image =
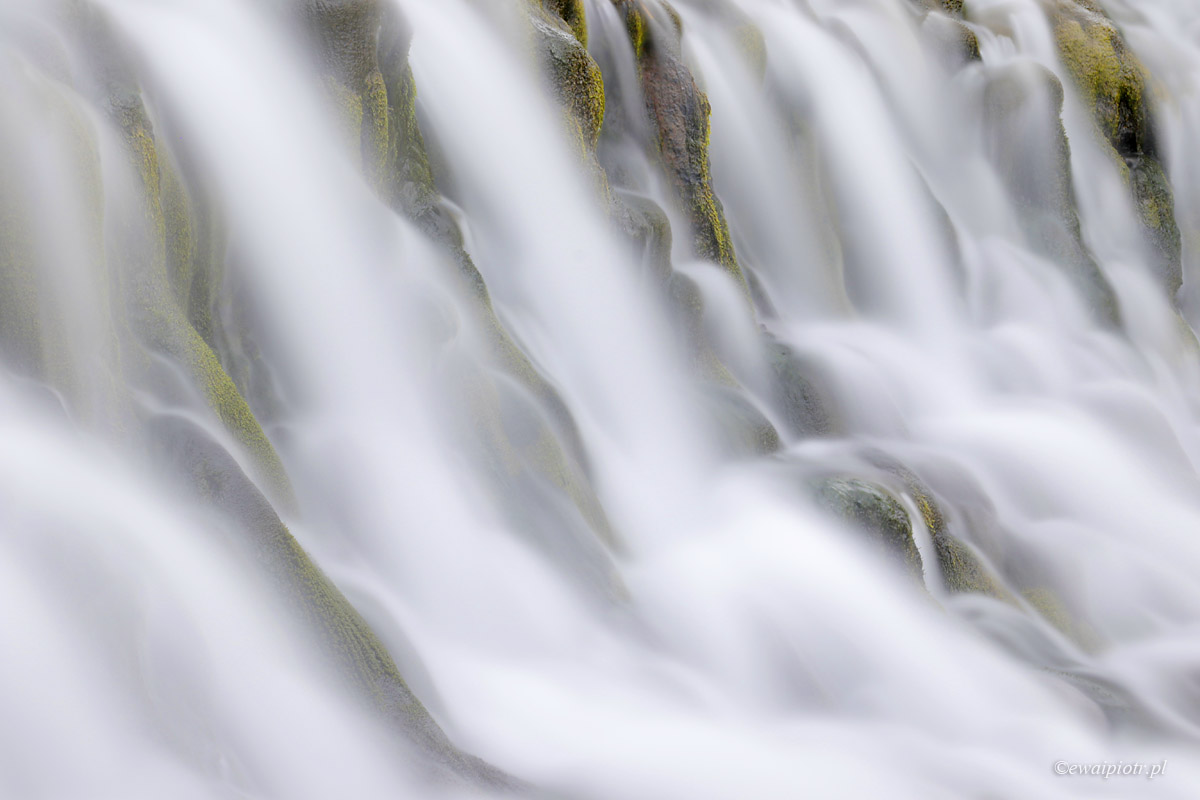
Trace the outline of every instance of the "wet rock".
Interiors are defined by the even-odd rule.
[[[542,0],[544,8],[566,24],[579,43],[586,48],[588,44],[588,29],[585,8],[583,0]]]
[[[1083,100],[1091,111],[1097,131],[1108,142],[1129,185],[1149,249],[1154,256],[1161,284],[1170,297],[1174,297],[1182,283],[1181,237],[1174,214],[1173,195],[1159,160],[1145,69],[1135,54],[1129,49],[1117,28],[1091,0],[1056,0],[1047,6],[1061,60]]]
[[[446,777],[467,777],[483,785],[496,787],[513,786],[513,781],[497,769],[455,747],[407,685],[391,655],[367,623],[294,538],[271,505],[240,468],[234,459],[205,433],[179,417],[156,417],[146,420],[150,437],[177,473],[204,501],[226,514],[236,527],[234,545],[248,553],[257,567],[263,570],[284,594],[286,607],[305,625],[316,631],[333,663],[382,715],[406,734],[406,739]]]
[[[665,211],[651,199],[640,195],[618,191],[613,213],[619,227],[632,244],[636,255],[647,271],[657,279],[660,284],[665,285],[672,271],[671,252],[673,237],[669,219]]]
[[[819,387],[821,383],[817,366],[803,358],[794,348],[767,334],[764,344],[773,381],[774,399],[780,410],[787,432],[794,436],[803,438],[835,435],[839,429],[832,412],[836,403]]]
[[[553,91],[578,128],[584,151],[593,151],[598,141],[605,114],[605,96],[603,78],[599,67],[577,35],[560,16],[551,17],[543,11],[534,11],[532,19],[537,50]]]
[[[710,414],[719,433],[721,443],[728,454],[738,457],[750,457],[766,455],[777,451],[781,445],[778,433],[766,416],[737,388],[720,385],[708,385],[704,390],[705,405]]]
[[[679,17],[662,4],[637,2],[632,0],[612,0],[623,16],[636,59],[647,112],[656,138],[656,149],[679,204],[691,223],[693,250],[698,257],[720,264],[745,286],[724,212],[713,188],[708,148],[709,144],[711,106],[684,62],[680,48],[681,24]]]
[[[818,479],[813,484],[816,502],[822,508],[862,531],[877,544],[884,555],[893,560],[920,581],[924,575],[922,559],[913,538],[911,521],[908,513],[898,499],[882,486],[851,476],[831,476]]]
[[[294,509],[295,503],[284,467],[251,408],[210,345],[196,330],[184,309],[185,290],[195,282],[187,270],[198,240],[192,232],[193,204],[186,185],[174,171],[174,159],[155,127],[134,70],[123,54],[127,51],[104,17],[89,4],[73,3],[65,23],[91,67],[85,90],[114,129],[128,163],[129,188],[136,201],[130,209],[116,203],[106,209],[113,238],[107,243],[111,256],[119,262],[125,303],[114,308],[128,334],[127,350],[138,357],[127,367],[134,381],[153,395],[193,394],[220,421],[236,443],[239,459],[182,416],[145,416],[138,430],[200,499],[232,520],[235,543],[280,586],[286,605],[322,638],[329,656],[369,704],[397,728],[448,777],[464,777],[486,786],[512,786],[512,781],[496,769],[456,749],[405,683],[394,661],[369,626],[287,530],[276,508]],[[333,38],[338,80],[361,73],[360,49],[339,34]],[[346,23],[358,35],[372,26],[352,25],[366,4],[314,4],[310,9]],[[123,181],[120,169],[103,176],[106,181]],[[171,378],[183,388],[166,385]]]
[[[1160,161],[1156,158],[1144,155],[1132,155],[1125,158],[1135,202],[1135,209],[1142,224],[1145,237],[1153,253],[1158,255],[1154,263],[1159,281],[1173,298],[1182,284],[1182,238],[1174,213],[1173,189]]]
[[[948,66],[956,68],[970,62],[981,61],[978,38],[973,30],[962,22],[965,15],[962,0],[915,0],[919,8],[929,11],[944,12],[940,14],[926,14],[924,25],[932,34],[946,54]]]
[[[462,231],[439,190],[417,114],[417,88],[408,59],[410,29],[398,10],[388,7],[380,19],[378,64],[383,78],[389,122],[387,156],[379,191],[391,208],[413,221],[430,239],[441,245],[461,289],[469,301],[469,311],[488,346],[495,364],[533,396],[549,423],[529,463],[553,486],[564,492],[603,543],[614,545],[615,537],[603,509],[590,486],[586,452],[575,421],[555,387],[537,370],[498,319],[485,281],[464,246]],[[474,399],[463,412],[493,449],[490,458],[495,463],[512,463],[513,454],[520,450],[495,423],[499,415],[498,396],[492,389],[468,392]],[[535,37],[554,52],[570,53],[576,67],[580,53],[592,64],[583,71],[600,81],[598,70],[578,41],[564,31],[548,23],[544,10],[535,8]],[[596,87],[602,96],[598,114],[603,117],[603,82]],[[481,386],[487,382],[471,381],[471,386]]]
[[[1015,602],[1011,594],[991,572],[971,547],[951,533],[939,502],[921,479],[908,467],[882,451],[872,450],[863,454],[871,464],[896,480],[914,502],[931,537],[946,589],[950,593],[979,593],[1010,603]]]
[[[383,16],[378,0],[308,0],[304,10],[307,23],[328,76],[328,89],[341,118],[350,146],[359,152],[364,170],[372,180],[382,180],[389,140],[389,120],[387,90],[379,64],[377,43]]]

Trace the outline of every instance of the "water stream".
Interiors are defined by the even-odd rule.
[[[0,798],[387,798],[1193,797],[1200,778],[1200,362],[1196,258],[1200,241],[1200,6],[1181,0],[1101,3],[1150,74],[1156,139],[1182,237],[1182,289],[1164,288],[1159,256],[1143,235],[1127,174],[1059,53],[1049,1],[966,0],[979,59],[960,58],[958,19],[907,0],[677,0],[678,53],[665,7],[646,4],[652,54],[638,54],[621,1],[585,0],[589,51],[603,73],[608,112],[597,144],[580,146],[535,56],[541,37],[571,36],[520,0],[385,0],[372,35],[382,54],[403,19],[420,128],[439,196],[424,206],[371,171],[369,91],[347,101],[292,3],[272,0],[0,0],[0,749]],[[449,756],[444,771],[356,692],[306,607],[312,583],[286,590],[297,562],[277,532],[296,541],[362,617],[447,740],[507,777],[484,781]],[[679,58],[711,103],[711,176],[738,260],[736,272],[693,247],[688,209],[655,149],[647,73]],[[875,538],[829,512],[812,489],[832,476],[889,499],[911,529],[922,572],[915,580]],[[654,207],[673,235],[638,249],[612,220],[622,207]],[[814,429],[779,392],[782,351],[824,407]],[[1163,764],[1158,777],[1056,775],[1055,764]],[[971,558],[972,591],[940,557],[951,541]]]

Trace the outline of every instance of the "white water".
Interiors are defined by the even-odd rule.
[[[581,429],[597,491],[625,547],[616,559],[629,602],[600,603],[574,579],[578,551],[536,548],[489,491],[484,468],[457,449],[439,420],[455,366],[487,361],[431,244],[377,200],[345,157],[301,53],[265,9],[234,0],[108,0],[104,4],[135,45],[154,95],[230,216],[231,276],[261,316],[264,355],[287,403],[273,434],[301,507],[289,527],[385,640],[410,684],[459,746],[549,794],[583,798],[888,797],[1191,797],[1200,774],[1200,439],[1200,357],[1130,242],[1133,221],[1104,156],[1087,145],[1087,113],[1069,104],[1065,115],[1085,236],[1119,293],[1128,337],[1093,326],[1065,276],[1031,250],[989,159],[977,105],[985,73],[1032,58],[1062,74],[1036,3],[971,0],[985,63],[945,74],[900,0],[732,1],[766,32],[771,97],[738,65],[722,27],[682,0],[686,51],[713,105],[713,170],[744,261],[758,271],[779,314],[768,326],[830,372],[848,437],[791,443],[772,459],[726,460],[681,366],[666,316],[614,237],[518,44],[467,0],[404,0],[423,115],[454,173],[474,255],[504,322],[562,394]],[[51,394],[12,372],[0,386],[0,797],[448,797],[467,790],[426,784],[282,622],[261,579],[219,545],[219,510],[195,508],[159,477],[132,434],[97,432],[52,410]],[[866,446],[876,446],[936,479],[939,490],[984,519],[973,541],[995,561],[1032,566],[1105,646],[1089,655],[1029,610],[979,596],[927,597],[810,507],[781,463],[848,463]],[[1185,299],[1194,288],[1187,231],[1200,203],[1189,144],[1199,136],[1200,11],[1181,1],[1107,5],[1164,86],[1163,138],[1185,240]],[[55,150],[25,137],[37,219],[49,225],[62,184]],[[678,229],[676,264],[697,274],[733,353],[748,324],[710,266],[686,264]],[[1058,777],[1053,763],[1163,762],[1160,779]],[[47,281],[80,272],[84,249],[43,232]],[[0,26],[0,69],[9,84],[47,79]],[[1152,725],[1109,723],[1089,687],[1098,683],[1133,701]],[[787,154],[786,103],[804,108],[818,165]],[[6,134],[34,117],[15,93],[0,100]],[[606,0],[588,3],[594,38],[614,29]],[[105,185],[118,184],[123,162],[104,150]],[[961,254],[946,240],[935,202],[946,208]],[[526,513],[553,530],[562,517],[536,506]],[[830,248],[835,218],[856,238]],[[5,0],[0,22],[37,5]],[[109,215],[120,219],[120,193],[109,187]],[[84,317],[74,341],[103,326]],[[220,437],[218,423],[176,402]],[[52,83],[74,108],[87,102]]]

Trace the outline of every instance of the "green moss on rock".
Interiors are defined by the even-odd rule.
[[[195,277],[194,273],[195,241],[192,228],[189,198],[177,172],[170,163],[161,163],[162,198],[161,202],[164,219],[166,241],[167,273],[176,302],[184,309],[190,307],[190,296]]]
[[[658,153],[680,206],[691,223],[693,249],[697,257],[718,263],[728,271],[750,296],[738,261],[727,221],[713,187],[709,155],[711,106],[682,59],[678,30],[669,12],[661,5],[650,7],[633,0],[613,0],[624,16],[635,54],[648,116],[655,132]]]
[[[900,501],[883,487],[854,476],[827,476],[814,481],[813,488],[817,505],[860,530],[876,543],[885,556],[895,561],[919,581],[923,580],[924,572],[921,556],[913,538],[911,519]]]
[[[870,463],[899,481],[904,490],[914,502],[930,535],[942,574],[945,588],[949,593],[974,593],[986,595],[1005,602],[1015,604],[1013,596],[987,567],[971,547],[950,533],[943,510],[931,491],[913,471],[882,451],[870,451],[866,455]]]
[[[377,186],[384,182],[389,153],[389,129],[390,125],[389,104],[387,89],[383,76],[379,69],[375,69],[369,74],[364,82],[361,98],[362,118],[360,134],[361,138],[360,145],[363,161],[363,168],[369,179]]]
[[[494,768],[456,749],[405,681],[392,656],[369,625],[287,529],[267,499],[223,449],[187,422],[168,417],[148,420],[165,455],[206,501],[223,510],[237,527],[235,544],[282,590],[285,608],[317,634],[334,666],[378,712],[404,732],[439,770],[447,770],[456,776],[472,778],[485,785],[513,787],[514,782]]]
[[[1056,594],[1045,587],[1023,590],[1020,596],[1049,623],[1065,635],[1072,638],[1074,625],[1069,613]]]
[[[604,119],[605,99],[603,76],[599,67],[586,48],[570,31],[550,23],[545,13],[534,13],[532,20],[536,47],[539,57],[556,97],[579,127],[584,149],[589,152],[595,148]]]
[[[1149,249],[1154,256],[1161,283],[1170,297],[1174,297],[1182,282],[1182,259],[1180,234],[1174,216],[1173,195],[1158,157],[1145,68],[1128,46],[1114,25],[1091,0],[1055,0],[1049,10],[1061,61],[1083,100],[1091,111],[1096,128],[1111,147],[1129,185]]]
[[[388,159],[389,129],[389,103],[386,86],[379,64],[377,44],[385,13],[376,0],[308,0],[305,10],[305,18],[310,35],[316,46],[325,72],[327,90],[335,108],[348,148],[359,162],[367,178],[376,186],[382,183]]]
[[[168,354],[187,369],[194,384],[216,415],[251,458],[259,474],[282,503],[294,504],[291,486],[278,456],[249,407],[209,346],[191,325],[177,300],[167,273],[167,219],[163,206],[163,173],[152,126],[141,100],[127,100],[113,107],[114,121],[122,133],[143,202],[144,235],[128,242],[128,265],[132,290],[130,317],[136,334],[152,347]]]
[[[586,48],[588,43],[588,28],[584,4],[583,0],[543,0],[544,7],[550,12],[566,23],[572,33],[580,44]]]
[[[1119,151],[1133,152],[1139,148],[1137,141],[1145,125],[1143,103],[1144,81],[1140,64],[1125,45],[1112,23],[1104,19],[1060,17],[1055,31],[1062,60],[1093,112],[1099,129]]]
[[[1174,212],[1173,190],[1160,162],[1156,158],[1135,156],[1126,159],[1137,214],[1142,224],[1147,242],[1157,257],[1155,261],[1159,280],[1172,298],[1182,286],[1182,237]]]
[[[552,422],[530,451],[520,452],[496,423],[495,392],[481,390],[467,412],[484,439],[491,442],[497,464],[509,465],[495,474],[503,474],[522,457],[570,499],[601,540],[615,546],[617,541],[605,512],[587,480],[587,458],[576,424],[557,390],[541,375],[498,320],[484,281],[464,245],[462,233],[443,203],[430,164],[426,145],[417,116],[417,88],[408,59],[408,27],[395,11],[384,17],[379,44],[379,63],[388,100],[389,118],[388,162],[381,191],[389,206],[412,221],[430,238],[442,246],[470,303],[471,314],[497,366],[527,389]],[[566,72],[601,94],[600,106],[586,114],[597,115],[595,135],[603,115],[603,86],[599,70],[577,41],[551,26],[542,33],[554,37],[566,59],[580,71]]]

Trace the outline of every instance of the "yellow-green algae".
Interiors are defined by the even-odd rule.
[[[194,280],[194,270],[195,242],[192,228],[190,202],[177,171],[167,159],[161,159],[160,164],[162,191],[161,202],[165,226],[167,266],[167,273],[176,301],[182,309],[190,308],[190,297]]]
[[[389,113],[386,85],[378,63],[377,38],[382,22],[382,11],[377,0],[343,0],[336,2],[310,0],[305,7],[305,14],[310,32],[317,45],[326,71],[326,86],[350,152],[371,181],[377,185],[382,182],[388,161]]]
[[[535,47],[556,97],[578,125],[585,151],[594,149],[604,120],[605,100],[603,77],[599,67],[583,45],[568,31],[556,26],[540,7],[534,7],[531,18]]]
[[[318,630],[348,677],[361,688],[374,706],[409,734],[413,741],[438,757],[439,762],[460,775],[472,777],[488,785],[511,785],[509,779],[497,770],[455,749],[407,686],[389,653],[369,626],[290,534],[270,503],[224,451],[212,444],[192,454],[191,468],[198,489],[218,506],[232,513],[248,536],[259,561],[290,594],[289,606]],[[208,345],[189,324],[172,291],[166,275],[167,224],[163,208],[164,172],[153,130],[142,102],[127,95],[111,106],[136,175],[150,237],[148,258],[144,253],[128,253],[135,266],[133,307],[130,312],[138,334],[151,346],[161,350],[182,364],[222,422],[254,458],[256,470],[266,472],[274,494],[286,504],[291,504],[290,489],[282,465],[250,409]]]
[[[134,297],[131,312],[136,331],[152,346],[172,356],[185,368],[211,409],[253,460],[256,469],[280,501],[290,505],[294,503],[290,483],[279,458],[248,405],[210,347],[191,325],[171,290],[167,274],[167,224],[162,202],[162,175],[153,130],[142,103],[139,99],[113,108],[114,121],[122,132],[135,175],[138,179],[150,241],[142,243],[152,249],[149,257],[131,257],[131,262],[139,262],[133,277]]]
[[[1097,5],[1089,0],[1055,0],[1048,7],[1061,61],[1092,114],[1096,128],[1112,149],[1119,170],[1129,185],[1147,243],[1156,257],[1160,281],[1170,297],[1174,297],[1182,282],[1182,239],[1174,214],[1173,194],[1157,153],[1145,67],[1127,45],[1114,24]]]
[[[368,624],[289,532],[267,500],[224,451],[201,434],[189,429],[174,429],[160,437],[174,440],[190,469],[195,486],[213,504],[229,512],[245,536],[237,540],[270,575],[283,590],[288,610],[307,622],[322,637],[341,672],[381,714],[402,729],[442,767],[448,767],[460,776],[469,776],[485,784],[504,786],[513,782],[497,770],[455,748],[409,688],[389,652]]]
[[[881,451],[870,451],[866,455],[871,464],[900,481],[901,486],[915,504],[931,537],[946,589],[951,593],[979,593],[1014,605],[1015,599],[1002,583],[984,564],[971,547],[951,534],[941,507],[931,491],[913,470]]]
[[[711,107],[706,95],[698,88],[691,73],[683,63],[675,17],[661,4],[649,5],[633,0],[612,0],[624,17],[635,55],[648,115],[656,133],[659,155],[674,191],[691,224],[693,249],[697,257],[715,262],[725,268],[749,296],[749,290],[739,264],[722,207],[713,189],[709,156]]]
[[[543,6],[549,11],[565,22],[575,37],[582,46],[586,47],[588,43],[588,28],[584,4],[583,0],[543,0]]]

